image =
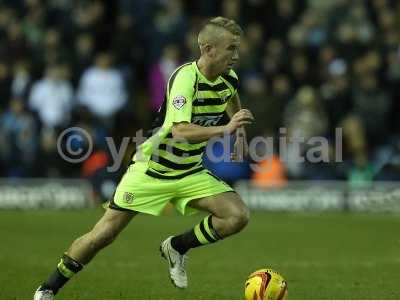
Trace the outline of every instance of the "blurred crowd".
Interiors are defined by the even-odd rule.
[[[301,137],[307,141],[315,135],[329,140],[329,147],[321,147],[320,154],[325,159],[319,163],[299,162],[281,157],[282,149],[276,148],[273,156],[259,163],[271,166],[255,173],[249,166],[253,163],[209,165],[222,177],[231,182],[243,178],[252,178],[257,184],[267,186],[270,180],[283,182],[289,179],[325,180],[343,179],[355,185],[376,180],[400,180],[400,121],[398,114],[400,107],[400,2],[393,0],[346,1],[294,0],[232,0],[214,1],[152,0],[80,1],[58,0],[2,0],[0,6],[0,177],[89,177],[96,184],[105,179],[114,180],[121,174],[107,174],[104,167],[110,164],[110,156],[105,137],[112,136],[117,147],[124,137],[132,136],[141,128],[148,129],[163,99],[164,88],[170,74],[180,64],[198,57],[197,31],[207,17],[219,15],[234,19],[243,27],[245,33],[241,43],[241,60],[236,70],[240,80],[240,95],[243,105],[254,112],[257,122],[248,129],[250,139],[258,136],[280,138],[284,127],[288,153],[296,150],[290,138]],[[94,140],[94,153],[79,165],[67,163],[57,154],[57,139],[61,131],[72,126],[78,126],[88,131]],[[344,163],[336,162],[337,154],[335,128],[343,128],[341,154]],[[312,146],[304,142],[299,148],[300,155],[306,155]],[[74,147],[86,147],[83,141]]]

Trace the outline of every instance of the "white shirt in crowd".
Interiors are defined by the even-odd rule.
[[[31,109],[37,111],[39,117],[44,125],[48,127],[52,127],[64,124],[69,121],[71,111],[73,103],[73,90],[72,86],[68,81],[62,80],[56,80],[45,77],[38,81],[33,86],[29,98],[29,105]]]
[[[96,67],[91,67],[84,72],[81,78],[78,90],[77,97],[78,102],[88,107],[89,110],[95,115],[99,117],[110,117],[123,107],[127,101],[127,95],[122,74],[116,69],[103,69]]]

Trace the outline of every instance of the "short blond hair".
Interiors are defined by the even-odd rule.
[[[219,29],[223,29],[235,35],[240,36],[243,34],[243,29],[233,20],[219,16],[208,20],[203,24],[202,28],[199,33],[198,38],[198,42],[199,46],[200,46],[211,39],[215,38],[216,33]]]

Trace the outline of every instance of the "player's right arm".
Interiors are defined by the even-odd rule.
[[[253,119],[251,112],[246,109],[242,109],[235,113],[232,117],[230,121],[227,125],[221,126],[216,126],[206,127],[191,123],[187,122],[174,123],[172,127],[172,134],[175,139],[181,139],[185,140],[189,142],[203,142],[208,140],[214,137],[218,137],[223,136],[224,133],[228,134],[232,134],[239,128],[244,125],[251,124]]]

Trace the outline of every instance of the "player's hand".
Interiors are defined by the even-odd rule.
[[[241,109],[233,115],[230,121],[225,127],[227,132],[230,134],[234,133],[237,129],[245,125],[251,124],[254,119],[253,115],[252,114],[249,110],[245,109]]]
[[[243,162],[245,157],[247,157],[249,153],[249,149],[246,134],[244,127],[241,127],[236,130],[236,140],[235,140],[233,152],[232,152],[230,157],[232,162]]]

